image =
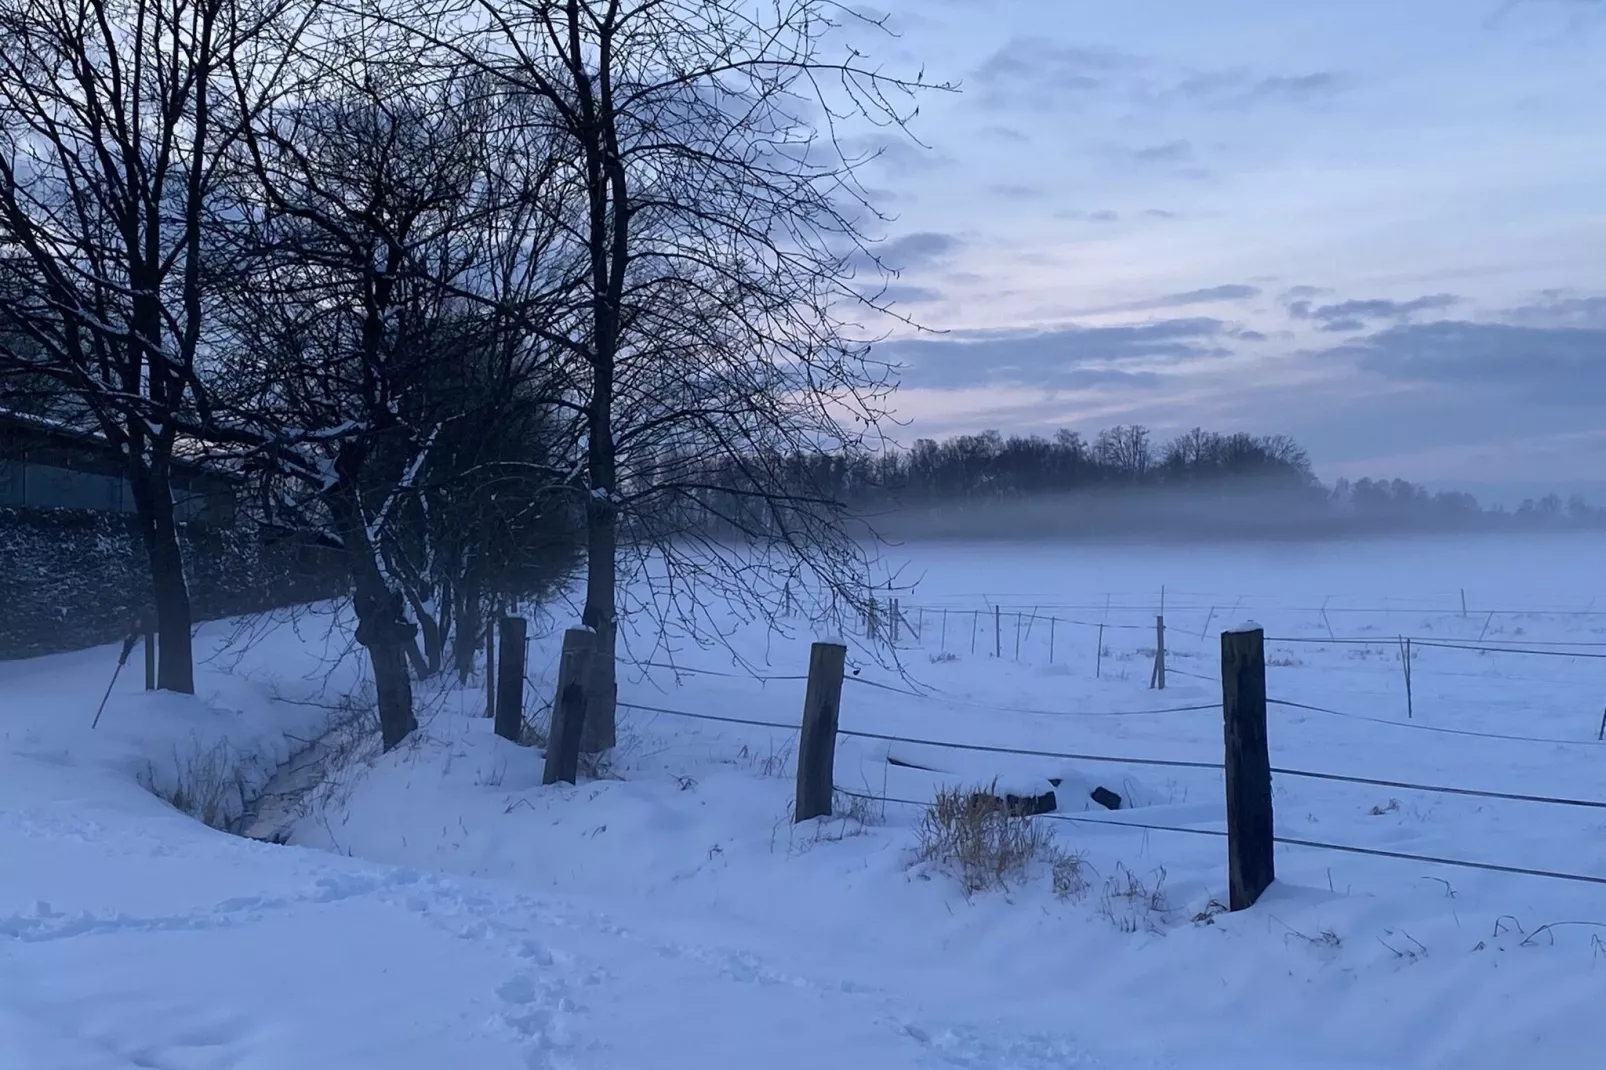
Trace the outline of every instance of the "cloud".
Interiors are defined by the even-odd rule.
[[[1013,127],[1001,124],[990,124],[984,127],[978,132],[981,136],[1005,142],[1019,144],[1027,143],[1031,140],[1028,135]]]
[[[1054,212],[1054,218],[1067,221],[1101,223],[1110,223],[1117,222],[1120,217],[1118,212],[1108,209],[1090,211],[1077,209],[1065,209]]]
[[[1161,368],[1186,361],[1219,357],[1231,352],[1224,344],[1238,336],[1235,328],[1220,320],[1204,317],[1186,317],[1139,324],[1102,327],[1075,326],[1035,331],[1009,330],[960,332],[940,338],[899,339],[878,346],[877,355],[903,365],[903,383],[915,387],[950,388],[1008,383],[1048,390],[1074,390],[1107,385],[1154,387],[1166,380]]]
[[[1277,298],[1284,303],[1317,297],[1333,292],[1325,288],[1307,285],[1296,285],[1285,289]]]
[[[1188,162],[1195,158],[1193,146],[1189,141],[1182,139],[1129,150],[1128,154],[1131,159],[1140,163],[1160,164]]]
[[[1097,315],[1173,309],[1202,304],[1252,299],[1263,293],[1258,287],[1242,284],[1226,284],[1212,287],[1174,293],[1086,310],[1083,315]],[[1264,336],[1257,332],[1237,331],[1234,336],[1244,340],[1263,340]]]
[[[1020,36],[1012,39],[973,70],[970,80],[979,87],[981,99],[992,106],[1022,105],[1040,109],[1060,109],[1069,103],[1068,96],[1085,95],[1116,85],[1118,76],[1142,66],[1143,61],[1132,55],[1112,50],[1072,46],[1049,38]]]
[[[1022,200],[1040,200],[1048,197],[1048,191],[1041,187],[1027,184],[1000,183],[987,186],[987,192],[995,196],[1011,199]]]
[[[1173,211],[1156,208],[1149,208],[1144,210],[1142,214],[1147,217],[1152,218],[1169,220],[1178,218],[1178,214]]]
[[[1540,301],[1510,309],[1505,317],[1521,324],[1543,326],[1606,327],[1606,296],[1568,297],[1562,291],[1551,290],[1542,292]]]
[[[1168,95],[1214,108],[1237,109],[1263,104],[1307,103],[1331,97],[1348,88],[1350,80],[1334,72],[1321,71],[1298,75],[1259,75],[1243,69],[1197,72],[1180,80],[1169,90],[1162,90],[1161,97]]]
[[[1542,327],[1461,321],[1440,321],[1426,324],[1396,325],[1364,338],[1317,354],[1323,360],[1352,360],[1358,368],[1397,382],[1442,387],[1494,386],[1506,397],[1555,404],[1598,404],[1606,400],[1606,328]]]
[[[876,260],[888,270],[899,273],[931,267],[947,261],[964,245],[960,238],[950,234],[930,231],[917,231],[870,246],[864,253],[856,254],[852,259],[854,266],[861,271],[878,271]]]
[[[956,160],[942,152],[922,146],[906,136],[882,133],[841,138],[839,145],[842,158],[853,168],[879,167],[889,175],[905,177],[951,167]]]
[[[883,287],[878,295],[871,294],[882,302],[896,305],[934,303],[944,300],[946,295],[934,288],[898,282],[892,282]]]
[[[1296,319],[1315,321],[1318,330],[1335,333],[1365,330],[1369,321],[1384,320],[1404,320],[1419,312],[1440,310],[1459,304],[1461,299],[1453,295],[1440,293],[1402,302],[1382,299],[1349,300],[1317,306],[1308,297],[1300,297],[1287,303],[1289,314]],[[1297,287],[1294,290],[1304,290],[1309,288]],[[1290,290],[1284,296],[1288,296],[1295,291]]]
[[[1197,154],[1193,143],[1185,139],[1173,140],[1147,145],[1108,145],[1104,151],[1118,168],[1145,171],[1156,171],[1190,179],[1210,178],[1210,172],[1197,163]]]
[[[1329,98],[1350,87],[1348,76],[1325,70],[1293,74],[1264,72],[1241,68],[1189,70],[1131,53],[1106,48],[1084,47],[1041,36],[1016,36],[971,71],[968,80],[980,89],[978,98],[984,106],[1062,112],[1106,96],[1129,103],[1165,107],[1180,104],[1219,110],[1308,103]]]

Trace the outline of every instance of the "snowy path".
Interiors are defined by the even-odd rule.
[[[37,883],[48,874],[96,873],[101,881],[68,898],[0,915],[0,1066],[63,1068],[190,1067],[710,1067],[732,1061],[787,1068],[829,1060],[833,1065],[1018,1067],[1095,1067],[1068,1037],[1010,1036],[912,1012],[889,994],[842,977],[793,975],[748,952],[626,928],[567,903],[536,898],[505,886],[242,841],[159,817],[144,837],[127,825],[7,816],[0,823],[0,839],[11,858],[25,857]]]

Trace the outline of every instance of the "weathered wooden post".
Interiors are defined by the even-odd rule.
[[[487,618],[485,636],[485,661],[486,717],[491,718],[495,716],[497,682],[495,648],[496,639],[494,622]]]
[[[1408,637],[1400,637],[1400,646],[1407,703],[1408,719],[1414,719],[1414,700],[1412,682],[1412,640]]]
[[[898,644],[900,633],[900,599],[889,597],[889,618],[890,640],[893,645]]]
[[[1001,607],[996,603],[994,607],[995,629],[995,658],[1001,659]]]
[[[873,593],[869,598],[866,616],[866,635],[869,640],[875,640],[877,633],[877,601]]]
[[[1275,878],[1274,855],[1275,840],[1267,726],[1267,700],[1263,630],[1256,626],[1222,633],[1222,672],[1229,886],[1229,908],[1235,912],[1252,906]]]
[[[158,662],[157,651],[157,633],[153,620],[147,616],[143,622],[143,645],[145,676],[145,691],[156,691],[158,677],[157,666]]]
[[[543,784],[550,785],[560,781],[572,784],[577,782],[582,741],[597,634],[589,628],[572,628],[565,631],[556,687],[552,704],[552,717],[545,760]]]
[[[1101,622],[1098,627],[1098,631],[1096,653],[1096,679],[1101,679],[1102,673],[1102,654],[1104,642],[1104,633],[1105,625]]]
[[[522,732],[523,690],[525,669],[525,643],[528,623],[523,618],[509,616],[500,621],[500,660],[496,680],[494,727],[495,733],[505,739],[518,742]]]
[[[835,643],[816,642],[812,644],[799,747],[794,824],[831,814],[834,789],[834,764],[841,692],[844,678],[846,646]]]
[[[1052,664],[1054,660],[1055,648],[1055,638],[1056,618],[1050,616],[1049,643],[1049,663]]]
[[[1156,619],[1156,649],[1154,674],[1155,678],[1154,686],[1163,691],[1166,687],[1166,661],[1164,616],[1160,615]]]

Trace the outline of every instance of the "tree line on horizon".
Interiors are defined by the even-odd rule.
[[[1289,436],[1218,432],[1196,428],[1162,441],[1147,428],[1136,424],[1111,427],[1090,435],[1064,428],[1051,435],[1006,435],[997,430],[916,440],[907,448],[889,448],[877,454],[818,453],[793,457],[784,465],[797,485],[820,488],[864,515],[871,527],[893,512],[1048,499],[1056,495],[1079,495],[1078,511],[1112,514],[1138,500],[1159,506],[1126,516],[1124,524],[1135,531],[1166,521],[1164,493],[1193,492],[1192,499],[1251,500],[1255,509],[1284,511],[1308,527],[1412,529],[1558,528],[1606,526],[1606,513],[1578,496],[1565,500],[1555,494],[1525,501],[1514,510],[1499,504],[1485,505],[1468,492],[1433,490],[1402,479],[1339,479],[1328,486],[1315,475],[1308,453]],[[742,518],[747,479],[740,465],[720,463],[706,475],[706,516]],[[745,517],[731,524],[732,531],[752,521]]]

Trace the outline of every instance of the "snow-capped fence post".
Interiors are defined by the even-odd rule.
[[[587,704],[586,688],[590,681],[597,634],[589,628],[570,628],[564,634],[556,689],[553,696],[551,721],[542,784],[549,785],[562,781],[573,785],[577,780]]]
[[[1166,689],[1165,640],[1165,628],[1163,615],[1156,617],[1156,646],[1153,669],[1151,676],[1151,689]]]
[[[518,742],[522,733],[523,694],[527,624],[524,618],[508,616],[500,620],[500,658],[496,681],[494,729],[496,734],[507,740]]]
[[[818,642],[812,644],[799,746],[794,824],[831,814],[834,790],[834,763],[841,694],[844,679],[846,646],[840,643]]]
[[[496,639],[494,621],[487,617],[485,628],[485,662],[486,718],[495,717],[497,680],[495,651]]]
[[[1252,906],[1275,878],[1273,806],[1267,725],[1267,699],[1263,630],[1254,625],[1221,633],[1229,892],[1229,908],[1235,912]]]

